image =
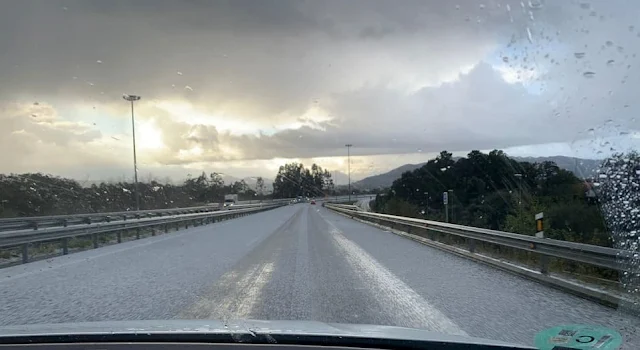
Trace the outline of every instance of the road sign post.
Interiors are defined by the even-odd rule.
[[[543,221],[544,217],[543,212],[542,212],[535,214],[536,230],[536,235],[534,235],[538,238],[544,238]],[[543,274],[548,274],[548,270],[549,260],[548,256],[544,255],[540,255],[540,272]]]
[[[445,209],[445,222],[449,223],[449,217],[448,198],[448,192],[444,191],[442,196]]]
[[[540,238],[544,238],[543,223],[543,212],[542,212],[535,214],[536,228],[536,237]]]

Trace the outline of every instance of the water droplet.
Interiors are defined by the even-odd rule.
[[[635,27],[634,29],[634,25],[629,25],[628,28],[629,31],[634,31]]]
[[[104,63],[100,60],[97,60],[96,63],[100,64]]]
[[[177,70],[177,75],[183,76],[182,75],[184,74],[182,72],[178,71]]]
[[[533,40],[531,31],[529,27],[526,28],[527,34],[527,36],[530,43],[533,43]]]
[[[485,9],[485,5],[484,4],[480,4],[479,7],[481,9]]]
[[[613,42],[611,41],[607,41],[606,40],[605,45],[609,47],[613,46]]]
[[[580,6],[583,9],[590,9],[590,4],[588,3],[581,3]]]
[[[609,66],[614,66],[615,64],[615,60],[611,59],[609,60],[605,63]]]
[[[455,6],[456,10],[459,10],[461,8],[459,7],[461,6],[457,5]]]
[[[193,91],[193,88],[188,85],[187,85],[183,88],[186,90]]]
[[[577,52],[573,54],[575,55],[574,56],[579,59],[584,58],[585,54],[584,52]]]
[[[587,71],[583,73],[583,76],[586,78],[593,78],[595,76],[595,72],[589,71]]]
[[[420,147],[417,151],[420,153],[423,151]]]
[[[509,59],[507,56],[503,56],[505,57],[502,57],[503,62],[508,63]]]
[[[543,4],[541,0],[532,0],[528,1],[529,8],[534,9],[541,9],[543,6]]]
[[[63,11],[68,11],[68,7],[62,7]]]
[[[175,84],[172,84],[171,87],[174,88],[175,88]]]
[[[509,13],[511,10],[511,8],[509,4],[506,4],[506,8]]]

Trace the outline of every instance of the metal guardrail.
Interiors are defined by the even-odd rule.
[[[38,230],[30,229],[24,229],[5,231],[0,232],[0,249],[21,247],[23,264],[29,262],[29,245],[35,243],[43,243],[57,241],[62,241],[62,255],[69,254],[69,239],[84,236],[92,236],[93,248],[99,248],[99,235],[116,233],[117,243],[122,243],[122,235],[123,231],[135,230],[138,240],[142,229],[153,228],[152,235],[155,235],[155,230],[159,228],[167,232],[172,225],[178,228],[183,225],[187,228],[191,225],[201,225],[218,221],[234,218],[275,208],[287,204],[282,201],[265,203],[243,206],[235,206],[228,210],[180,213],[175,211],[169,216],[163,216],[141,217],[136,220],[125,220],[82,223],[72,225],[43,228]],[[191,209],[196,210],[192,208],[182,208],[182,210]]]
[[[366,221],[372,221],[381,225],[404,230],[409,233],[418,230],[426,230],[430,239],[435,241],[435,234],[438,233],[451,235],[466,238],[468,252],[475,253],[476,242],[484,242],[540,254],[540,264],[539,269],[541,273],[548,274],[548,257],[558,258],[610,269],[620,271],[623,266],[629,266],[624,262],[632,257],[632,253],[616,249],[586,244],[534,237],[525,235],[460,225],[398,216],[360,211],[351,206],[326,203],[325,207]]]
[[[247,204],[240,204],[229,207],[224,207],[218,203],[211,203],[216,205],[209,205],[192,207],[130,211],[95,213],[88,213],[65,215],[28,217],[20,217],[0,219],[0,232],[9,230],[30,229],[36,230],[47,227],[66,227],[71,225],[84,224],[89,224],[99,222],[110,222],[118,220],[126,221],[132,219],[138,219],[171,215],[178,215],[192,213],[198,213],[211,212],[223,210],[249,208],[274,203],[287,203],[289,199],[279,199]]]

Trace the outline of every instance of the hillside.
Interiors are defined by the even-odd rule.
[[[510,157],[516,160],[520,161],[533,163],[547,161],[553,161],[561,168],[573,172],[577,177],[584,178],[590,177],[597,169],[601,161],[592,159],[585,159],[562,156],[552,156],[550,157]],[[360,189],[371,189],[388,187],[405,172],[414,170],[424,166],[427,162],[416,164],[405,164],[386,173],[368,177],[356,182],[352,183],[352,187]]]

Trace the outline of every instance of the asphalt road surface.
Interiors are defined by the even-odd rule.
[[[376,324],[414,327],[453,334],[460,334],[532,345],[534,334],[543,329],[562,324],[596,324],[618,329],[625,338],[625,348],[638,350],[640,322],[637,318],[509,274],[423,245],[331,212],[321,206],[302,203],[241,218],[0,270],[0,325],[116,320],[174,319],[224,319],[313,320],[328,322]]]

